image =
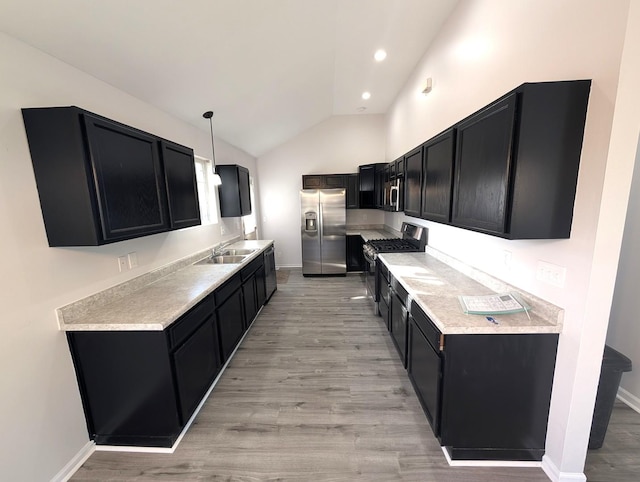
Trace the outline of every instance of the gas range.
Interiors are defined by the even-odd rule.
[[[403,238],[377,239],[373,239],[366,242],[363,247],[363,251],[366,257],[370,260],[375,261],[377,255],[383,253],[406,252],[420,252],[425,250],[427,229],[426,228],[408,223],[403,223],[402,228]]]
[[[382,253],[419,252],[424,252],[427,242],[427,228],[407,223],[403,223],[401,228],[402,238],[380,239],[373,239],[366,242],[363,247],[363,251],[366,263],[365,282],[368,293],[374,303],[374,313],[379,314],[379,291],[380,276],[377,275],[378,267],[376,261],[377,256]]]

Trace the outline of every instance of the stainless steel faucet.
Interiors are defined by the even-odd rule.
[[[217,256],[222,254],[227,247],[231,244],[233,244],[231,242],[227,242],[227,243],[219,245],[213,248],[212,252],[212,256]]]

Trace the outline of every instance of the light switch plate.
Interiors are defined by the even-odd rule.
[[[136,252],[131,252],[130,254],[129,252],[127,256],[128,260],[128,265],[129,269],[132,269],[138,267],[138,263],[137,254]]]
[[[123,256],[125,255],[118,257],[118,260],[119,272],[122,272],[128,270],[128,263],[127,256]]]

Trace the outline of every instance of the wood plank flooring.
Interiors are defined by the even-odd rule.
[[[193,424],[174,454],[140,454],[105,452],[95,452],[73,476],[73,481],[157,481],[214,480],[252,481],[343,481],[504,482],[516,480],[523,482],[548,481],[546,475],[539,468],[459,468],[449,467],[431,430],[381,319],[374,316],[359,275],[350,275],[345,278],[304,278],[299,270],[293,270],[262,312]],[[592,469],[600,475],[608,475],[599,461]]]

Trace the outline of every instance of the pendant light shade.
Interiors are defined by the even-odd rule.
[[[210,126],[211,137],[212,151],[212,157],[213,185],[216,186],[221,186],[222,182],[221,178],[217,172],[216,167],[215,153],[214,138],[213,127],[212,123],[213,111],[208,111],[203,114],[204,118],[209,120]]]

